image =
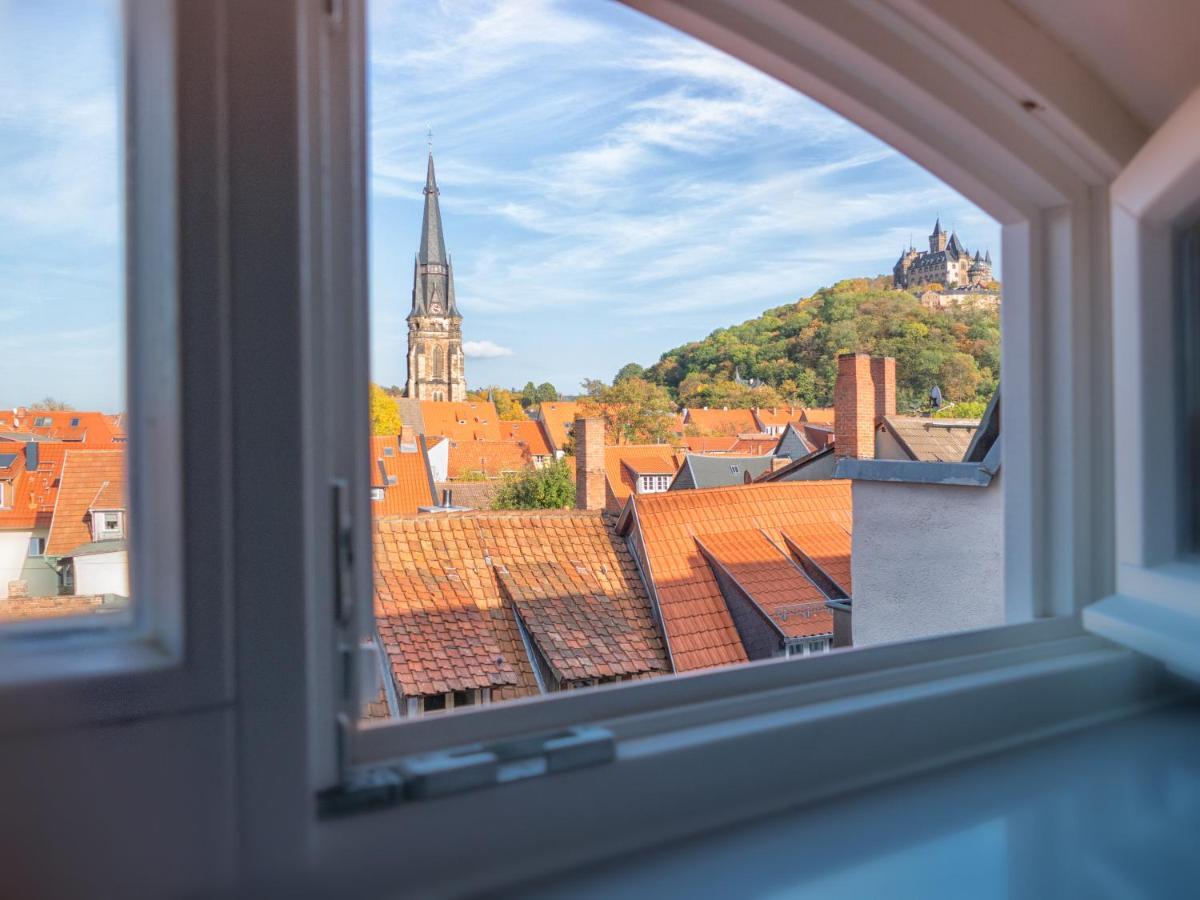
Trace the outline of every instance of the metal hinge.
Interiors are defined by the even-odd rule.
[[[484,744],[474,744],[402,758],[393,765],[356,772],[341,785],[322,793],[319,798],[320,815],[331,816],[363,811],[400,802],[430,799],[535,777],[609,763],[615,759],[615,741],[611,732],[599,726],[576,726],[534,736]]]

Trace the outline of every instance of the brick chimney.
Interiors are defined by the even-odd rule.
[[[891,357],[875,357],[870,360],[871,375],[875,386],[875,408],[876,424],[879,424],[884,416],[894,416],[896,412],[896,372],[895,359]]]
[[[574,426],[576,473],[576,508],[588,510],[601,510],[605,508],[606,498],[604,420],[598,417],[588,418],[575,418]]]
[[[839,354],[834,398],[835,418],[835,457],[874,458],[877,393],[872,374],[873,362],[867,354]]]

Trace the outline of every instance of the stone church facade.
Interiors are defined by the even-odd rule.
[[[456,306],[452,263],[445,249],[433,158],[430,152],[428,159],[424,206],[419,248],[415,260],[411,311],[409,315],[406,397],[419,400],[464,401],[467,393],[461,329],[462,317]]]
[[[911,246],[903,251],[893,270],[895,288],[912,288],[924,285],[939,284],[948,289],[987,284],[993,280],[992,263],[989,250],[985,256],[977,250],[973,257],[954,232],[948,235],[941,227],[939,218],[929,238],[929,251],[919,251]]]

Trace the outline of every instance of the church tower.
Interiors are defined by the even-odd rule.
[[[466,384],[461,331],[462,316],[456,307],[452,263],[446,253],[441,221],[433,157],[429,152],[424,207],[419,248],[415,258],[412,307],[407,319],[409,325],[406,396],[410,399],[460,401],[466,400]]]

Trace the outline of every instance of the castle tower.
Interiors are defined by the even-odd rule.
[[[431,151],[428,158],[424,208],[419,247],[414,263],[414,280],[411,310],[407,318],[409,324],[406,395],[410,399],[457,401],[466,400],[466,384],[461,331],[462,316],[456,307],[452,263],[445,250],[433,159]]]
[[[938,252],[946,249],[949,239],[948,234],[940,227],[940,217],[936,220],[934,229],[929,238],[930,252]]]

